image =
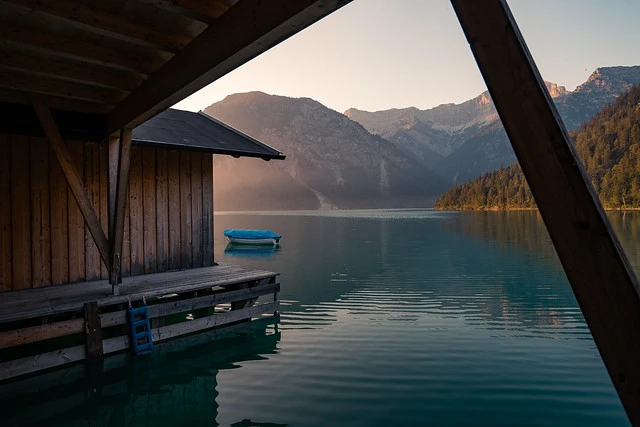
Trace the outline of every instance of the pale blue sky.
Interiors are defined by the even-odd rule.
[[[448,102],[459,103],[476,96],[486,89],[449,0],[355,0],[346,6],[218,80],[180,103],[175,107],[196,111],[222,99],[228,94],[258,90],[271,94],[313,98],[327,106],[341,112],[351,107],[371,111],[412,106],[424,109]],[[595,68],[602,66],[625,65],[640,65],[640,0],[508,0],[510,7],[544,78],[572,90],[584,81]]]

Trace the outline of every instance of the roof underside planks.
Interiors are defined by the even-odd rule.
[[[342,6],[350,0],[177,0],[28,0],[0,0],[0,102],[4,111],[12,109],[16,104],[30,105],[28,93],[37,93],[55,117],[74,124],[74,132],[101,140],[125,127],[135,127],[230,71]],[[33,114],[18,108],[11,114],[15,121],[22,124],[21,132],[33,125]],[[1,131],[16,131],[5,118]]]

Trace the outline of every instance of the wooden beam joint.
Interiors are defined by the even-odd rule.
[[[109,165],[108,188],[109,199],[108,203],[109,215],[108,221],[109,225],[109,238],[110,244],[109,255],[111,270],[110,281],[114,295],[118,295],[118,286],[122,280],[121,266],[124,231],[124,226],[128,193],[130,169],[131,145],[132,129],[125,128],[120,131],[120,137],[110,137],[109,142]]]

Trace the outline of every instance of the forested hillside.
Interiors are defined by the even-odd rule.
[[[596,190],[606,208],[640,208],[640,87],[634,85],[629,91],[622,95],[613,103],[606,106],[591,120],[572,133],[572,139]],[[487,174],[465,184],[455,186],[437,200],[435,207],[441,209],[522,209],[535,207],[535,203],[518,163]]]

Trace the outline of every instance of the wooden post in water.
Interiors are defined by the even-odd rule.
[[[632,424],[640,427],[640,294],[637,280],[571,141],[505,0],[451,0],[453,6],[533,194],[543,219],[601,356]]]

